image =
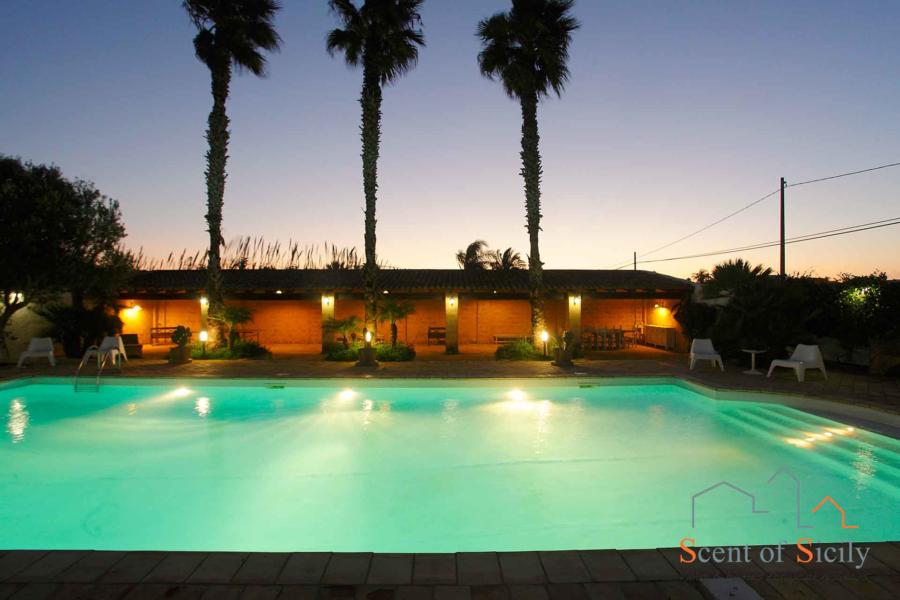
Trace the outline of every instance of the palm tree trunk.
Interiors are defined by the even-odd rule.
[[[526,202],[527,230],[529,235],[530,249],[528,258],[529,268],[529,295],[533,341],[536,346],[540,344],[539,335],[545,328],[543,278],[542,263],[540,259],[539,238],[541,214],[540,207],[540,186],[542,171],[539,149],[539,136],[537,118],[537,94],[531,94],[521,99],[522,121],[521,157],[522,161],[521,174],[524,180]]]
[[[370,67],[364,69],[363,87],[360,102],[362,110],[362,124],[361,128],[363,177],[365,200],[365,263],[364,268],[365,326],[374,333],[376,329],[377,294],[376,219],[377,186],[377,166],[380,148],[382,91],[377,77]]]
[[[229,120],[226,113],[226,105],[231,75],[231,67],[227,63],[219,68],[211,68],[213,104],[208,120],[207,138],[209,147],[206,155],[207,213],[205,217],[207,222],[210,241],[207,265],[207,281],[206,292],[209,303],[208,314],[215,328],[215,339],[221,344],[225,339],[225,326],[222,316],[224,309],[224,300],[220,251],[224,242],[221,231],[226,173],[227,150],[229,139]]]

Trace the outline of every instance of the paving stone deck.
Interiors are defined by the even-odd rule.
[[[896,543],[875,543],[865,567],[859,570],[840,564],[792,565],[794,569],[744,571],[739,576],[721,564],[680,564],[678,549],[434,554],[303,553],[210,553],[184,552],[0,551],[0,600],[51,599],[55,600],[230,599],[240,600],[337,598],[382,600],[403,599],[476,599],[727,598],[884,598],[900,598],[900,546]]]

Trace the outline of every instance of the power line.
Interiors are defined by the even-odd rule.
[[[788,239],[784,243],[792,244],[844,235],[896,225],[900,225],[900,217],[881,220],[852,226],[818,232]],[[669,258],[638,261],[639,264],[657,263],[712,256],[774,247],[779,245],[781,241],[775,241],[748,245],[740,247]]]
[[[645,257],[684,241],[701,233],[747,210],[780,192],[779,188],[733,212],[687,235],[642,254],[637,257],[639,258]],[[786,188],[794,187],[870,172],[893,167],[900,166],[900,162],[896,162],[887,164],[855,171],[833,175],[786,185]],[[630,260],[613,268],[619,270],[633,264],[634,261]],[[653,261],[637,261],[638,263],[655,262]]]
[[[900,166],[900,162],[897,162],[888,164],[856,171],[834,175],[810,180],[790,184],[786,186],[787,188],[829,180],[860,174],[897,166]]]

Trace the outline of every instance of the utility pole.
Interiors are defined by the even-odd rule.
[[[637,271],[637,260],[636,251],[635,250],[633,256],[634,256],[633,260],[634,260],[633,266],[633,270]]]
[[[783,280],[786,276],[785,240],[785,194],[786,182],[784,177],[781,177],[780,182],[780,276]]]

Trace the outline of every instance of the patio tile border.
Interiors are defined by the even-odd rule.
[[[841,565],[792,565],[792,569],[744,571],[738,575],[724,565],[679,563],[679,549],[558,551],[548,552],[475,552],[451,554],[292,553],[56,551],[0,551],[0,600],[34,598],[60,599],[219,598],[254,599],[295,598],[450,599],[497,598],[622,598],[626,597],[717,598],[740,592],[742,597],[788,598],[812,596],[894,598],[900,588],[900,544],[893,542],[870,543],[872,556],[864,569],[857,570]]]

